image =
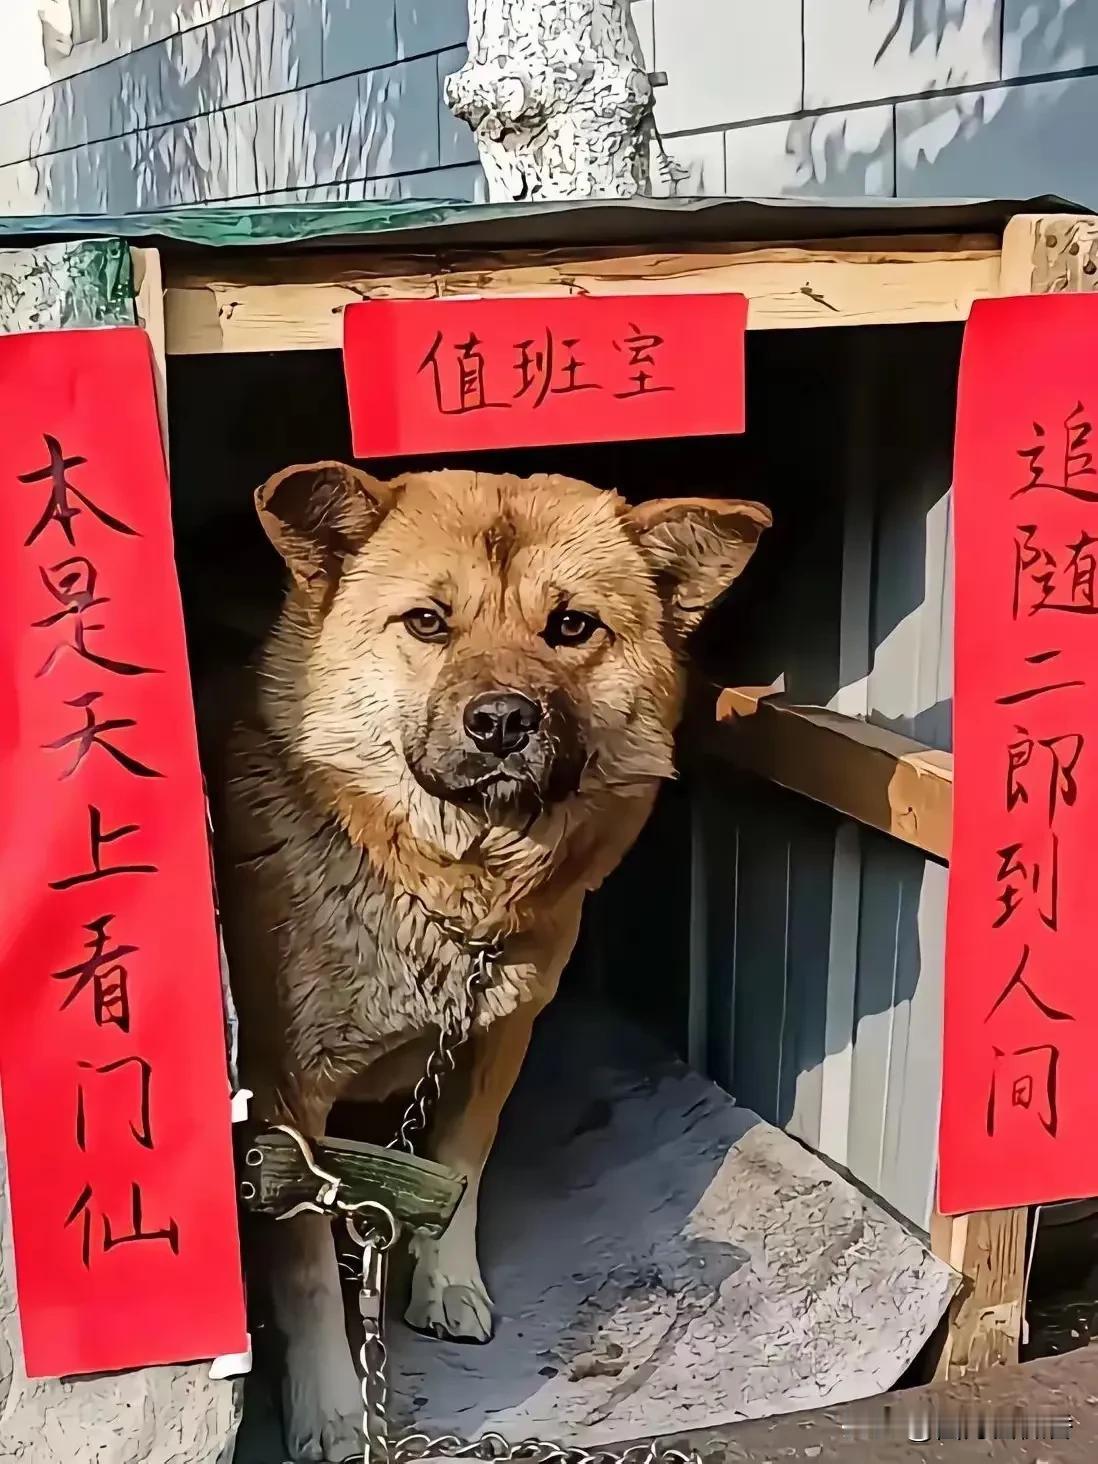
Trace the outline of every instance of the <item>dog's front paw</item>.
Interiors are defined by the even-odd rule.
[[[292,1372],[288,1375],[285,1395],[286,1433],[292,1464],[345,1464],[348,1459],[361,1455],[363,1409],[356,1385],[352,1391],[348,1382],[344,1382],[342,1396],[335,1395],[333,1378],[309,1379]]]
[[[291,1423],[288,1433],[291,1460],[298,1464],[340,1464],[361,1457],[363,1443],[361,1409],[353,1415],[344,1415],[324,1420],[317,1418],[307,1422]]]
[[[420,1238],[415,1247],[416,1259],[409,1304],[404,1319],[415,1330],[440,1338],[481,1343],[489,1341],[493,1332],[492,1304],[474,1258],[472,1266],[447,1265],[447,1258],[437,1243]]]

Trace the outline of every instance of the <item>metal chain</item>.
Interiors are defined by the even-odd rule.
[[[369,1201],[350,1206],[338,1198],[339,1181],[316,1166],[306,1140],[295,1130],[285,1128],[304,1154],[307,1165],[323,1183],[316,1201],[296,1207],[344,1217],[350,1238],[361,1251],[359,1306],[364,1335],[360,1350],[363,1451],[347,1457],[345,1464],[414,1464],[429,1457],[471,1461],[475,1464],[703,1464],[697,1452],[662,1446],[656,1441],[619,1450],[574,1448],[534,1438],[513,1442],[494,1432],[473,1440],[413,1431],[391,1438],[388,1414],[390,1390],[384,1319],[388,1255],[398,1236],[398,1223],[385,1205]],[[390,1146],[414,1153],[414,1138],[425,1130],[441,1094],[443,1081],[456,1068],[456,1054],[471,1034],[481,993],[494,982],[503,951],[497,942],[470,938],[451,922],[435,917],[443,930],[472,960],[461,1006],[445,1023]]]
[[[378,1232],[362,1233],[351,1219],[347,1229],[362,1251],[360,1307],[364,1333],[359,1355],[362,1376],[364,1453],[347,1457],[346,1464],[412,1464],[424,1459],[470,1460],[478,1464],[703,1464],[698,1452],[661,1446],[658,1441],[632,1445],[620,1450],[600,1449],[589,1450],[532,1438],[512,1442],[493,1431],[471,1441],[452,1434],[434,1436],[412,1430],[392,1440],[389,1432],[388,1413],[389,1393],[388,1354],[384,1338],[384,1305],[388,1252],[395,1237],[395,1225],[379,1238]]]
[[[415,1151],[415,1138],[425,1131],[431,1115],[440,1097],[444,1080],[455,1070],[457,1053],[468,1039],[475,1019],[480,993],[494,983],[497,965],[503,956],[499,942],[469,938],[452,922],[436,918],[443,931],[472,958],[470,974],[464,986],[462,1006],[450,1013],[439,1029],[437,1044],[428,1057],[424,1073],[417,1083],[396,1135],[389,1143],[388,1148],[400,1148],[412,1155]]]

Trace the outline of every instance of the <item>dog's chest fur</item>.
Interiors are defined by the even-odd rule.
[[[378,1058],[437,1027],[465,1003],[472,958],[449,937],[421,899],[392,885],[373,865],[336,820],[310,801],[277,757],[253,744],[235,766],[229,806],[234,919],[245,921],[253,911],[258,927],[267,932],[276,959],[265,962],[258,950],[254,973],[242,973],[251,989],[244,999],[254,1008],[268,1002],[264,1026],[270,1027],[274,1002],[285,1045],[278,1082],[292,1075],[337,1091]],[[533,963],[507,959],[496,965],[493,985],[481,996],[478,1020],[482,1024],[507,1013],[534,994],[540,976]]]

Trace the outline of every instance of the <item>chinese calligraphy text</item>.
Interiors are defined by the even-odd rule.
[[[236,1216],[219,954],[210,878],[204,794],[199,769],[150,354],[144,333],[126,328],[0,337],[0,381],[6,408],[0,439],[0,578],[6,599],[0,630],[7,708],[0,760],[6,818],[0,865],[6,895],[0,1064],[20,1318],[27,1371],[34,1378],[198,1360],[241,1350],[246,1340]]]
[[[1062,295],[979,302],[972,310],[963,351],[955,458],[956,616],[954,720],[954,823],[947,927],[944,1062],[939,1164],[939,1209],[946,1214],[1051,1202],[1094,1193],[1098,1178],[1092,1138],[1098,1119],[1098,1073],[1091,1053],[1098,1036],[1098,993],[1092,973],[1098,918],[1092,883],[1098,810],[1098,607],[1098,498],[1093,425],[1098,407],[1098,371],[1092,346],[1098,326],[1098,297]]]
[[[361,302],[345,311],[344,356],[355,455],[372,457],[506,447],[735,433],[744,431],[744,338],[748,302],[738,295],[575,296]]]

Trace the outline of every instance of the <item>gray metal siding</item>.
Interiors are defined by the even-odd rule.
[[[936,1149],[945,869],[913,850],[789,794],[714,771],[694,787],[691,815],[696,839],[692,1011],[690,1057],[747,1105],[830,1159],[920,1227],[928,1226],[932,1203]]]
[[[769,195],[1027,196],[1054,191],[1088,205],[1098,204],[1098,158],[1086,142],[1098,102],[1098,7],[1090,0],[686,0],[633,0],[633,16],[647,65],[668,75],[657,93],[656,117],[672,167],[655,171],[657,190],[687,193]],[[217,0],[217,15],[184,0],[145,0],[138,29],[120,0],[106,0],[109,44],[85,43],[51,65],[56,81],[12,90],[0,107],[0,210],[30,212],[112,210],[231,199],[248,202],[440,196],[478,198],[484,185],[470,135],[441,105],[439,84],[467,39],[466,0]],[[9,4],[0,10],[0,48],[15,45],[17,28]],[[330,85],[347,76],[360,81],[353,103]],[[425,100],[424,58],[434,58],[433,100]],[[351,135],[344,138],[329,119],[337,106]],[[369,145],[352,133],[370,127]]]

